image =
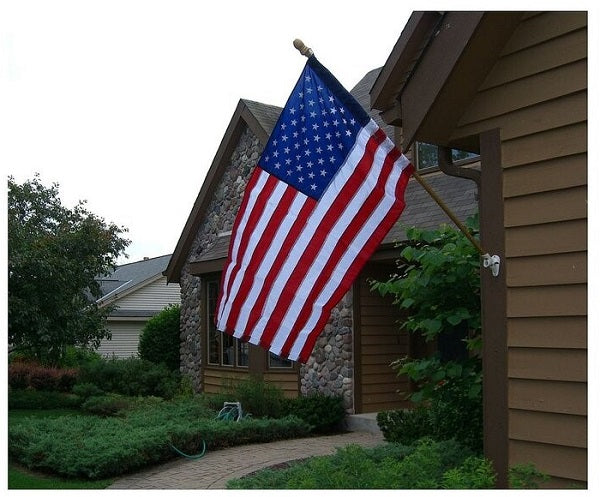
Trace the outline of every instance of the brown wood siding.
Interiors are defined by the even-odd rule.
[[[584,483],[587,478],[587,197],[587,14],[583,12],[545,12],[525,17],[518,26],[476,95],[459,120],[450,140],[457,142],[491,129],[501,129],[505,239],[507,297],[509,436],[509,465],[533,462],[537,468],[553,477],[553,482]]]
[[[356,301],[360,316],[355,322],[357,351],[355,358],[357,368],[356,379],[356,399],[355,412],[360,413],[397,409],[410,405],[399,392],[409,392],[410,384],[407,378],[399,378],[390,366],[391,362],[409,354],[409,340],[406,332],[400,332],[400,310],[394,305],[391,297],[384,298],[370,291],[368,279],[386,280],[394,270],[393,266],[383,267],[379,265],[368,265],[361,275],[355,289],[358,293]]]
[[[297,398],[299,393],[298,382],[298,373],[295,369],[287,371],[283,369],[279,370],[271,370],[264,373],[263,380],[268,383],[277,386],[283,390],[285,397],[290,398]]]
[[[513,318],[509,319],[507,328],[508,334],[508,347],[516,347],[563,348],[587,349],[587,320],[585,316],[547,317],[537,317]],[[569,329],[569,333],[564,332]]]
[[[203,372],[204,392],[207,393],[218,393],[222,392],[224,387],[225,387],[231,382],[235,382],[249,378],[249,372],[240,370],[234,371],[228,371],[222,368],[214,368],[206,367]]]

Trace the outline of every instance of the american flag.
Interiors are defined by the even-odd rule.
[[[404,209],[404,191],[413,167],[358,103],[315,57],[311,55],[281,114],[246,188],[232,231],[228,260],[223,272],[216,316],[217,328],[244,341],[259,345],[282,357],[306,362],[333,308],[349,289],[361,269]]]

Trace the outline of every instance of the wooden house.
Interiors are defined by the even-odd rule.
[[[371,91],[371,104],[388,124],[396,127],[397,140],[406,147],[421,143],[438,146],[445,158],[451,148],[480,154],[481,168],[474,179],[478,182],[481,239],[484,249],[501,257],[499,277],[482,271],[482,307],[484,342],[484,423],[485,451],[499,473],[501,485],[506,485],[507,466],[530,463],[551,476],[549,487],[586,486],[587,475],[587,12],[415,12],[410,18]],[[461,168],[447,160],[446,173],[462,176]]]
[[[107,327],[111,334],[111,339],[102,340],[97,352],[104,356],[122,358],[138,355],[139,337],[144,326],[149,319],[171,304],[180,304],[180,290],[178,285],[167,286],[166,277],[162,274],[171,256],[165,255],[121,265],[116,268],[114,272],[100,280],[103,296],[98,301],[99,306],[115,305],[115,309],[110,313],[107,319]]]

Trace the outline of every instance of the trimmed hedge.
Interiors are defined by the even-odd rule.
[[[9,456],[31,469],[51,472],[67,477],[96,479],[115,476],[176,457],[170,443],[183,452],[191,454],[201,452],[203,440],[208,450],[250,443],[255,443],[306,436],[311,428],[303,421],[294,417],[278,419],[248,419],[238,422],[215,420],[215,413],[196,399],[184,399],[176,401],[163,402],[127,412],[124,417],[99,418],[94,416],[70,416],[68,424],[62,418],[50,419],[29,419],[16,426],[9,427]]]

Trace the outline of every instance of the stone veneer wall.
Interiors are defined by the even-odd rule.
[[[200,391],[202,383],[202,356],[200,334],[200,326],[205,318],[202,314],[201,278],[190,275],[188,264],[198,259],[206,250],[212,246],[220,233],[230,231],[240,204],[243,192],[251,173],[259,158],[263,147],[257,137],[247,128],[242,135],[211,201],[205,218],[201,224],[188,255],[180,278],[181,294],[181,343],[180,347],[181,365],[181,372],[190,377],[195,391]],[[318,392],[330,395],[341,395],[347,412],[352,413],[354,409],[353,389],[352,314],[352,296],[350,291],[332,312],[329,320],[308,362],[300,367],[301,394],[305,395]]]
[[[306,395],[319,392],[328,395],[338,395],[342,396],[344,408],[351,415],[354,411],[354,399],[353,380],[354,376],[353,357],[352,311],[353,307],[352,291],[349,291],[332,311],[329,320],[317,341],[312,354],[307,363],[300,366],[300,372],[301,394]]]
[[[247,127],[242,134],[210,203],[206,215],[199,228],[183,268],[180,280],[181,292],[181,325],[180,343],[181,372],[190,378],[195,391],[200,391],[202,383],[202,363],[203,355],[201,349],[200,326],[205,318],[202,314],[201,278],[190,274],[188,264],[196,260],[209,248],[213,245],[219,234],[231,230],[238,210],[245,187],[261,153],[262,147],[259,140]]]

